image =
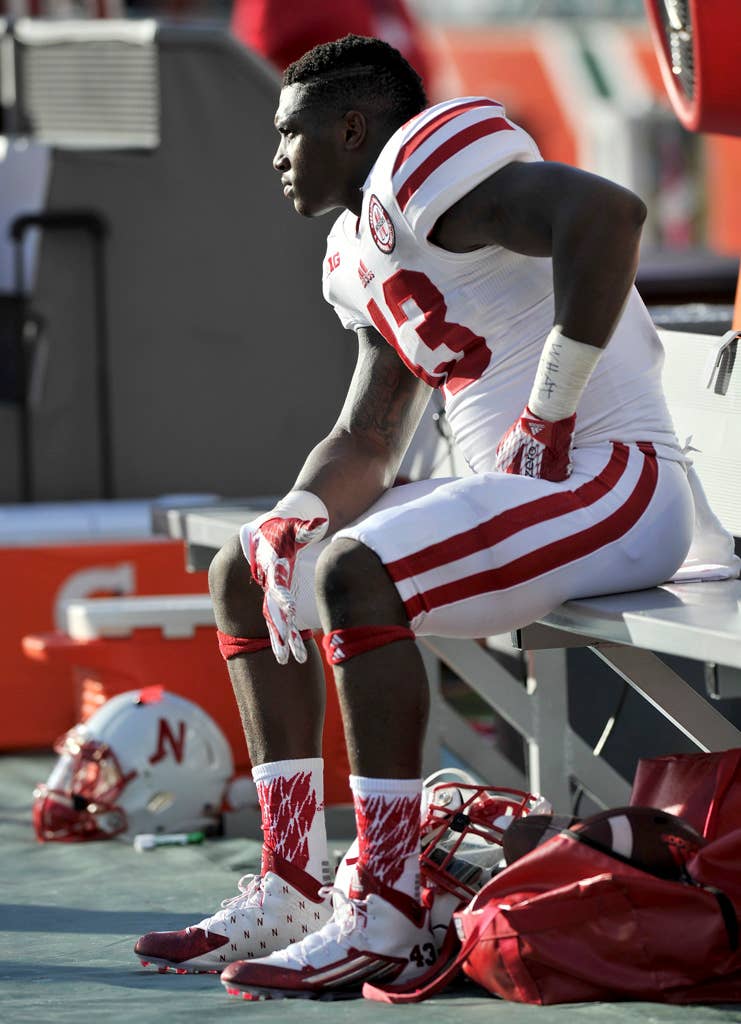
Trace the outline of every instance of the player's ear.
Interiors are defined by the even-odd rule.
[[[344,141],[345,149],[352,150],[358,149],[366,138],[368,129],[365,115],[361,112],[357,110],[350,110],[345,113],[343,121]]]

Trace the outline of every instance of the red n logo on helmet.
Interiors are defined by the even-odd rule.
[[[159,725],[156,751],[149,759],[150,764],[157,763],[167,756],[166,744],[169,744],[173,756],[178,763],[182,762],[184,751],[186,723],[182,721],[178,723],[177,737],[173,732],[170,722],[163,718],[159,718]]]

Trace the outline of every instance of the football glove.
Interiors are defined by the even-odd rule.
[[[240,538],[243,552],[249,562],[252,576],[264,592],[263,613],[268,629],[272,650],[279,664],[286,665],[291,654],[300,663],[306,662],[307,652],[296,622],[294,573],[296,557],[301,549],[323,537],[327,531],[329,514],[322,500],[312,493],[305,491],[292,491],[281,500],[275,508],[241,527]]]
[[[526,406],[521,416],[508,430],[497,446],[495,468],[503,473],[516,474],[557,482],[567,479],[571,472],[573,436],[576,418],[575,414],[554,422],[549,422],[538,417]]]

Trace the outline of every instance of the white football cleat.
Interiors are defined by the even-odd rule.
[[[264,956],[297,941],[321,928],[332,914],[331,902],[314,878],[273,854],[271,858],[271,869],[261,876],[247,875],[240,879],[238,895],[223,901],[218,912],[181,931],[150,932],[139,939],[133,949],[144,966],[156,966],[161,972],[172,971],[179,973],[219,973],[230,963]]]
[[[333,887],[321,891],[332,895],[334,911],[330,920],[318,931],[298,942],[260,959],[233,963],[222,972],[221,979],[228,993],[250,1000],[263,1000],[281,998],[333,998],[360,994],[364,981],[407,982],[427,972],[436,960],[437,952],[429,926],[427,910],[406,895],[376,883],[373,890],[361,898],[354,898]]]

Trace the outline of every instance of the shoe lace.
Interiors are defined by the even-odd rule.
[[[319,895],[324,898],[332,898],[333,914],[322,928],[306,937],[300,944],[299,960],[309,966],[309,954],[331,943],[341,943],[353,933],[358,926],[362,927],[367,919],[367,911],[364,900],[353,899],[347,896],[343,890],[334,886],[326,886],[319,889]]]
[[[237,886],[239,891],[235,896],[222,900],[221,909],[217,911],[203,923],[203,929],[207,935],[210,927],[217,922],[223,921],[235,911],[240,911],[250,907],[262,907],[264,894],[262,886],[263,880],[261,875],[246,874],[239,879]]]

